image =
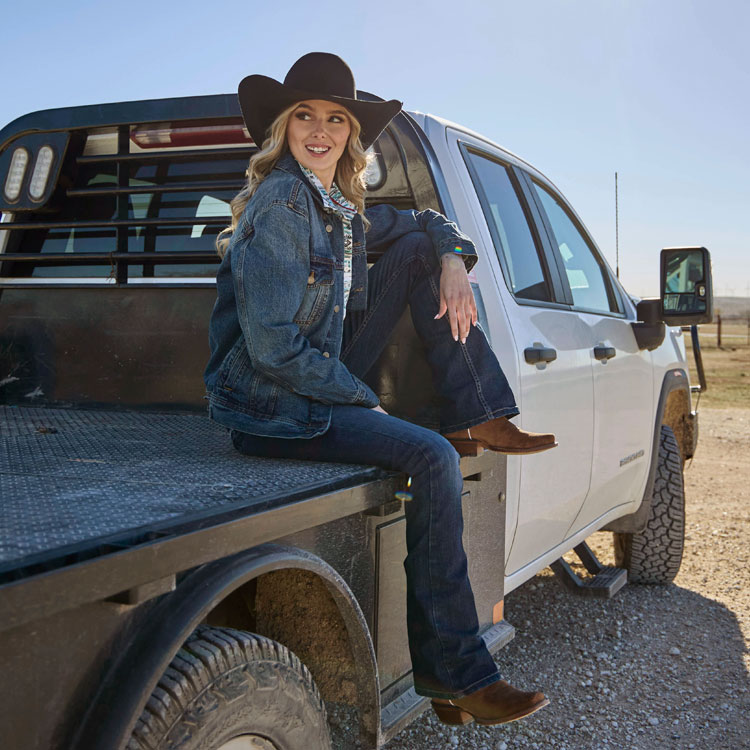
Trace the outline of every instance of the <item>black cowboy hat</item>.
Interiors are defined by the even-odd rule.
[[[255,144],[261,147],[266,135],[266,131],[280,111],[290,104],[307,99],[324,99],[341,104],[353,114],[361,124],[360,140],[364,149],[368,148],[402,107],[404,102],[396,100],[374,102],[357,99],[354,78],[350,67],[337,55],[323,52],[311,52],[298,59],[288,71],[283,84],[272,78],[256,74],[245,77],[239,84],[238,97],[245,124]]]

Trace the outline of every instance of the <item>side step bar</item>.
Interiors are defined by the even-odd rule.
[[[576,574],[568,563],[561,557],[550,565],[557,578],[561,584],[578,595],[605,598],[610,598],[627,583],[627,570],[619,568],[602,565],[585,541],[573,548],[586,569],[593,577],[589,579],[583,579]]]

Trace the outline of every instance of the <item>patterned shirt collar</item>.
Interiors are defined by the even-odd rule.
[[[312,184],[318,191],[325,205],[340,215],[344,219],[350,221],[357,212],[355,204],[346,198],[335,183],[336,182],[332,182],[330,193],[327,191],[318,177],[309,169],[297,161],[302,171]]]

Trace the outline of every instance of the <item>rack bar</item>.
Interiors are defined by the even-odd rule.
[[[5,262],[32,263],[42,266],[69,265],[96,265],[120,261],[130,265],[135,264],[150,263],[161,264],[180,263],[219,262],[219,257],[217,253],[204,251],[159,251],[146,253],[142,252],[80,253],[46,253],[4,254],[0,260]]]
[[[230,150],[224,149],[209,149],[185,151],[177,150],[172,150],[153,152],[144,152],[117,154],[118,153],[79,156],[75,159],[78,164],[94,164],[118,162],[132,162],[161,161],[167,159],[174,161],[197,161],[209,158],[235,158],[244,156],[258,150],[257,147],[241,145]]]
[[[231,215],[224,217],[186,217],[149,219],[105,220],[30,222],[16,222],[7,225],[2,224],[1,231],[31,230],[38,229],[86,228],[113,227],[130,227],[196,225],[227,225],[231,220]]]
[[[231,181],[204,183],[176,183],[172,185],[115,187],[85,188],[68,189],[65,194],[69,197],[85,197],[105,195],[111,195],[180,192],[193,192],[210,190],[233,189],[240,189],[245,185],[244,181],[235,180]]]

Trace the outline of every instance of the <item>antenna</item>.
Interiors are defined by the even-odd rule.
[[[616,275],[619,280],[619,222],[618,199],[618,173],[615,171],[615,209],[616,231]]]

